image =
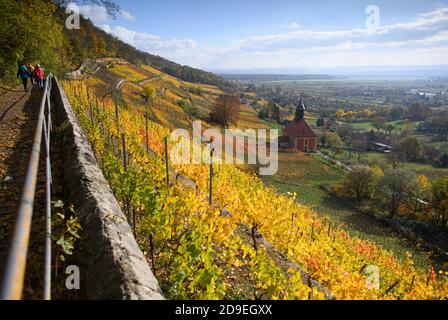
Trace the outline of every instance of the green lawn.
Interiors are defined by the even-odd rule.
[[[384,248],[391,251],[397,256],[401,258],[405,257],[406,252],[411,252],[414,256],[418,266],[428,266],[430,263],[430,258],[412,244],[402,238],[392,230],[380,224],[372,218],[362,213],[348,203],[332,195],[320,187],[322,185],[330,185],[342,181],[344,173],[339,169],[332,166],[316,155],[305,155],[295,159],[291,157],[286,156],[285,153],[280,153],[279,160],[279,170],[277,174],[273,176],[261,177],[266,184],[275,188],[281,193],[293,192],[297,193],[299,202],[310,206],[321,215],[333,223],[339,225],[345,229],[351,234],[363,239],[373,241],[380,245]]]
[[[418,175],[424,175],[431,179],[436,179],[448,175],[448,169],[444,168],[438,168],[433,166],[429,164],[415,163],[411,162],[403,162],[400,164],[401,168],[413,171]],[[360,164],[365,164],[370,166],[374,166],[387,164],[388,160],[388,155],[383,153],[373,152],[366,152],[361,155]],[[357,165],[358,161],[357,154],[352,153],[352,158],[350,158],[350,153],[347,151],[341,151],[337,153],[328,149],[322,148],[320,149],[330,152],[331,157],[344,162],[353,165]]]
[[[405,129],[410,129],[412,130],[416,128],[420,122],[416,122],[406,121],[401,120],[399,121],[392,121],[386,122],[386,125],[390,125],[389,124],[393,125],[395,129],[399,132],[403,131]],[[352,122],[354,123],[349,123],[352,128],[357,131],[361,131],[364,132],[373,130],[377,130],[374,127],[372,122]]]

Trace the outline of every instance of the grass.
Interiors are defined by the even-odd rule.
[[[265,184],[274,187],[279,193],[297,193],[297,201],[303,204],[311,206],[317,212],[325,217],[331,222],[342,227],[352,235],[365,240],[373,241],[384,248],[394,253],[397,257],[404,259],[407,252],[412,252],[417,266],[426,267],[431,264],[431,259],[423,250],[404,239],[388,227],[382,225],[372,218],[364,214],[345,201],[334,196],[320,186],[334,184],[342,181],[344,174],[340,169],[332,166],[316,155],[292,154],[281,152],[279,156],[279,172],[273,176],[261,177]]]
[[[420,122],[416,122],[399,120],[400,121],[392,121],[386,122],[386,125],[393,125],[396,131],[399,132],[404,131],[402,130],[408,129],[412,130],[416,128]],[[374,127],[372,122],[352,122],[348,124],[355,130],[358,131],[365,132],[373,130],[377,131]]]
[[[448,169],[444,168],[438,168],[428,164],[409,162],[402,162],[400,165],[403,169],[412,171],[419,175],[424,175],[431,179],[436,179],[440,177],[448,175]],[[359,164],[368,165],[373,167],[376,166],[382,166],[388,163],[388,158],[387,154],[375,152],[366,152],[362,154]],[[334,159],[342,161],[351,165],[357,165],[358,161],[357,154],[352,153],[352,159],[349,158],[349,152],[343,150],[337,153],[328,149],[322,148],[320,150],[327,150]]]

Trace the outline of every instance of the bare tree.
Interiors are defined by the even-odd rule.
[[[408,195],[413,185],[413,181],[415,181],[415,175],[408,171],[400,169],[390,169],[384,172],[384,176],[380,180],[378,186],[378,194],[388,212],[390,217],[393,218],[397,214],[400,204],[401,204],[408,199]]]
[[[225,127],[227,127],[238,122],[240,113],[240,100],[237,96],[231,95],[221,95],[219,98],[215,108],[211,111],[210,116],[211,120],[221,124]]]

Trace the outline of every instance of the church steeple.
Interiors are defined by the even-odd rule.
[[[296,105],[296,107],[295,122],[299,122],[303,119],[305,115],[305,111],[306,109],[303,103],[302,102],[302,97],[301,95]]]

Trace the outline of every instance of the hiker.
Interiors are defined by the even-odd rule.
[[[28,78],[30,77],[30,74],[25,64],[22,64],[19,68],[17,74],[17,78],[19,78],[19,76],[22,80],[25,92],[29,91],[27,89]]]
[[[30,77],[31,85],[34,85],[35,81],[35,70],[34,66],[30,63],[28,68],[29,68]]]
[[[44,71],[40,64],[38,64],[35,70],[35,71],[37,82],[39,89],[43,90],[44,88],[44,78],[45,76]]]

